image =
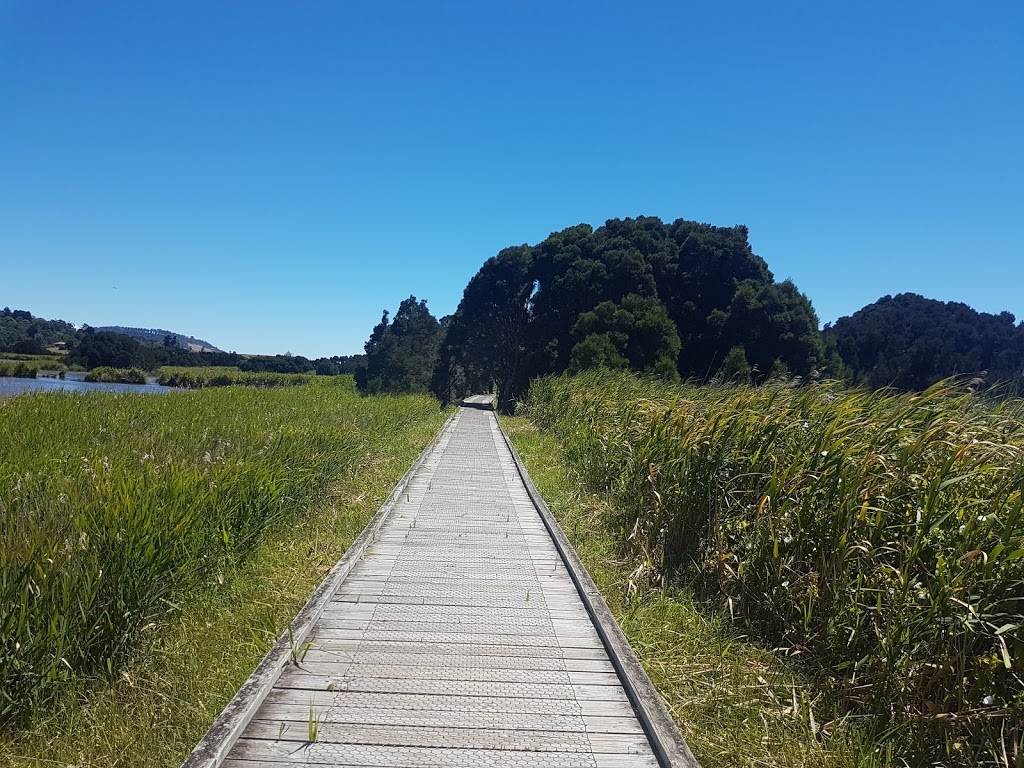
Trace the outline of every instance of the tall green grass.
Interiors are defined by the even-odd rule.
[[[267,372],[244,372],[235,368],[223,367],[182,367],[164,366],[157,371],[157,383],[162,385],[188,389],[198,389],[210,387],[235,386],[262,387],[283,387],[307,385],[316,378],[315,374],[286,374]],[[349,376],[344,379],[351,380]]]
[[[224,389],[162,396],[50,393],[0,399],[0,720],[25,723],[66,694],[115,677],[137,647],[141,634],[187,596],[215,588],[224,572],[254,554],[266,533],[298,518],[334,480],[359,466],[368,437],[410,418],[437,417],[437,404],[430,397],[358,398],[348,376],[296,389]]]
[[[83,379],[87,382],[121,383],[138,384],[146,384],[146,372],[138,368],[115,368],[102,366],[90,370]]]
[[[944,383],[922,394],[852,391],[833,385],[798,387],[779,384],[758,388],[670,386],[623,375],[593,374],[536,381],[527,414],[560,436],[570,458],[594,487],[610,491],[616,500],[620,541],[637,561],[634,579],[687,584],[814,673],[833,708],[824,718],[862,717],[881,743],[909,763],[1021,765],[1024,760],[1024,518],[1024,406],[1019,400],[994,404],[971,394],[964,383]]]

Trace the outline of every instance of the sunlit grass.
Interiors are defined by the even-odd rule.
[[[565,458],[561,444],[552,433],[539,430],[528,418],[516,417],[502,420],[537,486],[590,573],[698,759],[704,768],[722,767],[834,768],[885,764],[870,757],[862,739],[848,724],[810,722],[808,702],[808,680],[771,652],[752,644],[724,617],[694,602],[686,590],[662,590],[646,585],[637,592],[630,576],[636,563],[623,555],[615,534],[616,512],[608,496],[584,489],[582,480]]]
[[[562,438],[567,458],[590,487],[609,494],[616,512],[607,522],[619,545],[616,555],[632,563],[631,586],[640,596],[659,584],[689,588],[715,613],[729,616],[753,641],[792,657],[815,684],[816,724],[855,717],[878,743],[909,763],[1016,764],[1021,761],[1024,715],[1022,617],[1024,613],[1024,426],[1020,401],[995,404],[972,395],[960,384],[939,385],[923,395],[851,391],[832,385],[793,387],[781,384],[758,388],[668,386],[625,376],[593,375],[535,382],[528,414]]]
[[[85,375],[84,380],[88,382],[122,383],[137,384],[145,384],[147,376],[146,372],[138,368],[124,368],[98,367],[91,370]]]
[[[48,393],[0,400],[0,656],[0,687],[6,724],[0,756],[26,755],[26,765],[57,759],[89,765],[177,765],[315,585],[359,531],[393,483],[443,420],[435,401],[425,397],[358,398],[348,378],[330,378],[308,387],[283,389],[224,389],[162,396]],[[148,755],[146,747],[157,743],[168,747]]]

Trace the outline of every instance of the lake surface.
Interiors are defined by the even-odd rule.
[[[0,397],[12,396],[35,391],[57,391],[80,392],[100,391],[111,392],[149,393],[154,394],[175,391],[176,388],[159,385],[155,383],[135,384],[88,382],[84,382],[85,373],[67,373],[64,379],[44,377],[28,378],[0,377]]]

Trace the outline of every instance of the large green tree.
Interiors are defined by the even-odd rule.
[[[488,261],[470,282],[447,331],[434,381],[434,391],[447,400],[493,381],[499,390],[499,406],[509,410],[534,376],[592,367],[620,367],[666,375],[709,378],[719,373],[731,349],[740,345],[760,378],[780,369],[806,374],[830,363],[817,331],[817,318],[808,300],[790,282],[776,283],[765,262],[751,251],[746,227],[723,228],[680,219],[668,225],[654,217],[614,219],[595,229],[584,223],[555,233],[537,245],[507,249]]]
[[[655,298],[629,294],[620,302],[606,301],[599,304],[590,311],[581,313],[572,329],[572,339],[576,341],[571,353],[569,371],[577,371],[592,367],[626,368],[636,371],[656,373],[671,378],[677,377],[676,361],[679,355],[680,343],[676,327],[669,317],[663,305]]]
[[[719,331],[717,337],[710,334],[718,351],[741,347],[756,379],[763,379],[775,369],[783,366],[794,374],[805,375],[828,368],[834,361],[827,359],[824,342],[819,331],[819,321],[808,298],[790,281],[758,284],[755,280],[745,280],[738,285],[726,311],[713,310],[708,323]]]
[[[425,300],[418,301],[414,295],[402,301],[394,319],[389,322],[389,313],[384,311],[381,322],[374,328],[370,338],[365,345],[366,365],[356,371],[356,383],[360,390],[369,394],[389,393],[396,394],[423,393],[429,390],[443,334],[441,325],[428,309]]]

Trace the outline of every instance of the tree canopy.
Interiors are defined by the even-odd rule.
[[[679,376],[706,378],[719,374],[733,348],[748,361],[755,381],[781,368],[801,375],[839,365],[837,357],[829,355],[818,331],[818,319],[809,300],[789,280],[778,284],[764,261],[751,251],[746,227],[723,228],[680,219],[668,225],[655,216],[610,220],[595,230],[586,223],[554,233],[537,245],[508,248],[486,262],[471,280],[448,327],[434,378],[434,391],[445,401],[492,383],[498,387],[499,405],[508,410],[536,376],[592,367],[626,368],[675,378]]]
[[[425,300],[419,302],[414,295],[402,301],[394,319],[389,322],[389,313],[385,310],[380,323],[374,328],[370,338],[365,345],[366,363],[355,372],[356,383],[360,391],[370,394],[388,393],[393,394],[424,393],[429,391],[443,334],[442,326],[427,308]]]
[[[851,372],[854,382],[874,388],[889,386],[907,390],[922,390],[940,380],[956,374],[986,374],[986,382],[1009,381],[1024,384],[1024,323],[1016,325],[1014,316],[1007,311],[996,315],[978,312],[965,304],[928,299],[916,294],[906,293],[893,296],[886,296],[826,328],[823,334],[832,341]]]
[[[48,320],[32,315],[30,311],[4,307],[0,312],[0,351],[16,352],[15,345],[24,344],[26,349],[30,347],[34,350],[42,347],[45,352],[45,347],[58,342],[67,342],[74,341],[76,334],[75,326],[62,320]]]

